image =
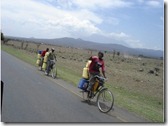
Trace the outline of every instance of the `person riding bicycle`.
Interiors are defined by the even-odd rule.
[[[96,80],[96,78],[94,78],[94,76],[99,75],[100,77],[100,67],[102,72],[102,73],[104,77],[105,78],[106,78],[105,71],[105,66],[103,58],[104,55],[103,52],[98,52],[98,56],[93,56],[88,59],[92,61],[89,67],[89,74],[90,78],[89,83],[87,90],[87,91],[91,91],[92,88]]]
[[[50,70],[54,64],[53,60],[57,61],[56,60],[56,55],[54,53],[55,49],[53,48],[51,48],[51,51],[49,53],[47,63],[47,70],[45,72],[46,75],[48,75],[50,71]]]
[[[42,71],[43,60],[44,62],[44,57],[47,51],[48,53],[49,49],[50,48],[46,48],[46,50],[42,51],[41,56],[41,58],[40,65],[39,65]]]

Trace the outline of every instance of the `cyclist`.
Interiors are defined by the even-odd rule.
[[[55,62],[52,61],[55,60],[56,62],[56,55],[54,53],[55,49],[53,48],[51,48],[51,51],[49,53],[47,63],[47,70],[45,72],[46,75],[48,75],[50,71],[50,70],[54,64]]]
[[[100,67],[102,72],[102,73],[104,77],[105,78],[106,78],[105,71],[105,66],[103,58],[104,55],[103,52],[98,52],[98,56],[93,56],[88,59],[92,61],[89,67],[89,71],[90,79],[89,84],[87,90],[87,91],[91,91],[92,88],[96,80],[97,79],[93,77],[96,75],[99,75],[100,77]]]
[[[41,70],[42,70],[42,66],[44,59],[44,57],[47,51],[48,53],[49,49],[50,48],[46,48],[46,50],[42,51],[41,58],[40,65],[39,65]]]

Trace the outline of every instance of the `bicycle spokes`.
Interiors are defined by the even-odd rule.
[[[100,92],[97,99],[97,103],[98,107],[101,112],[107,112],[111,110],[113,106],[114,99],[112,93],[111,92],[107,90],[104,90]]]

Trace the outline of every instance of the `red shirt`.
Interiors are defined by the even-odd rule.
[[[89,59],[92,61],[89,67],[89,71],[90,73],[95,72],[100,72],[99,69],[101,66],[102,71],[106,71],[105,70],[104,60],[103,59],[99,59],[97,56],[93,56]]]
[[[46,51],[43,51],[41,55],[43,58],[45,55]]]

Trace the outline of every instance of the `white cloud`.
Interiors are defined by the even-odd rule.
[[[102,31],[96,26],[103,23],[106,23],[115,25],[119,24],[119,20],[116,18],[112,17],[106,18],[108,20],[103,20],[103,18],[91,11],[86,8],[97,8],[122,7],[127,7],[131,5],[131,3],[130,2],[126,2],[122,0],[112,0],[114,1],[108,0],[103,1],[101,0],[91,0],[93,1],[85,0],[74,0],[70,1],[64,0],[56,0],[58,1],[50,0],[36,0],[38,1],[32,0],[27,0],[25,5],[25,1],[21,0],[5,0],[3,1],[2,2],[2,26],[4,23],[4,19],[8,19],[11,20],[17,24],[17,28],[13,25],[13,29],[23,28],[23,24],[24,25],[25,31],[30,30],[29,27],[31,27],[37,30],[31,30],[37,32],[42,35],[40,36],[47,37],[55,37],[54,35],[58,33],[57,37],[62,37],[66,36],[73,37],[78,35],[85,36],[97,33],[101,33]],[[81,7],[81,9],[77,8],[79,9],[71,10],[71,8],[72,4]],[[52,36],[50,32],[54,32],[56,33]],[[52,6],[51,4],[56,4],[56,6]],[[46,31],[48,31],[48,34],[46,34]],[[64,33],[62,35],[60,31]],[[24,32],[20,33],[23,34]]]
[[[12,27],[16,29],[20,28],[23,28],[22,24],[26,28],[33,27],[31,28],[36,29],[36,32],[40,32],[42,37],[55,37],[58,32],[58,37],[62,37],[66,36],[73,37],[72,35],[79,34],[81,33],[82,36],[88,35],[94,33],[99,32],[99,28],[98,28],[94,25],[102,23],[102,19],[100,18],[95,14],[87,10],[72,11],[63,10],[50,6],[44,5],[44,4],[29,0],[25,5],[25,1],[21,0],[14,0],[16,1],[10,0],[6,0],[2,2],[2,26],[4,23],[4,19],[9,19],[16,23],[20,27],[16,28],[15,26]],[[51,32],[55,32],[56,33],[52,35],[54,36],[49,35]],[[46,34],[46,31],[43,31],[44,29],[48,31],[48,34]],[[30,29],[23,29],[25,30],[25,31]],[[61,32],[65,33],[63,34],[59,33]]]
[[[15,25],[11,26],[12,31],[17,30],[18,34],[17,36],[22,35],[23,37],[26,33],[29,37],[51,38],[62,37],[77,37],[75,38],[82,37],[91,36],[92,34],[96,34],[102,36],[115,40],[124,42],[131,46],[140,46],[139,41],[137,40],[133,40],[130,36],[123,32],[117,33],[106,33],[106,31],[103,31],[97,27],[95,26],[105,22],[113,25],[117,25],[120,21],[116,18],[112,17],[106,18],[106,20],[104,20],[96,14],[86,9],[80,9],[77,11],[62,9],[62,3],[59,3],[60,8],[52,6],[50,6],[37,2],[31,0],[27,1],[27,5],[23,0],[6,0],[2,2],[2,26],[4,21],[3,19],[7,19],[12,20]],[[107,8],[111,6],[120,7],[126,6],[130,5],[120,0],[114,0],[113,2],[110,0],[103,1],[103,3],[99,0],[93,0],[90,4],[87,0],[83,1],[77,0],[76,3],[79,4],[84,7],[94,7],[98,6]],[[53,2],[52,0],[49,2]],[[60,2],[62,1],[58,1],[56,2]]]
[[[128,35],[122,32],[118,33],[110,33],[110,37],[111,36],[116,39],[120,39],[121,41],[121,37],[123,39],[130,37]]]
[[[140,40],[133,39],[131,36],[123,32],[119,32],[121,33],[110,33],[110,37],[118,41],[122,41],[126,43],[128,44],[126,45],[129,45],[131,47],[142,47],[142,45],[140,41]]]
[[[85,9],[81,9],[81,10],[76,11],[78,12],[74,11],[70,13],[75,17],[77,17],[81,20],[88,20],[96,24],[101,24],[103,20],[102,18],[101,18],[96,14],[92,12]]]
[[[115,8],[128,7],[132,5],[132,3],[127,1],[121,0],[73,0],[73,3],[82,8],[94,9],[99,8]]]
[[[148,6],[156,8],[161,7],[161,4],[159,0],[149,0],[151,1],[147,1],[146,3]]]
[[[142,6],[153,8],[157,8],[161,7],[163,3],[162,4],[163,0],[137,0],[137,1],[140,5],[140,6],[144,5]]]
[[[133,38],[133,37],[123,32],[117,32],[119,33],[115,32],[107,33],[103,32],[99,32],[101,33],[95,34],[92,36],[90,36],[90,38],[92,41],[96,41],[101,43],[105,42],[108,43],[112,43],[121,44],[129,47],[138,48],[142,48],[143,46],[141,41]]]
[[[106,39],[111,40],[115,40],[126,43],[132,47],[142,47],[140,40],[135,39],[126,33],[122,32],[115,33],[112,28],[109,32],[111,27],[113,28],[114,24],[119,26],[120,20],[117,15],[113,14],[113,9],[121,9],[130,7],[138,3],[142,6],[154,7],[158,7],[161,5],[160,1],[152,0],[139,0],[135,1],[131,0],[130,1],[122,0],[3,0],[1,3],[1,16],[2,30],[6,32],[9,35],[29,37],[49,38],[70,37],[82,38],[86,38],[93,35],[99,35]],[[107,30],[104,28],[108,27]],[[163,17],[160,18],[163,20]],[[129,14],[126,15],[130,16]]]
[[[118,25],[120,21],[119,20],[118,18],[112,17],[111,17],[104,18],[107,20],[104,20],[104,22],[109,24],[112,25]]]

